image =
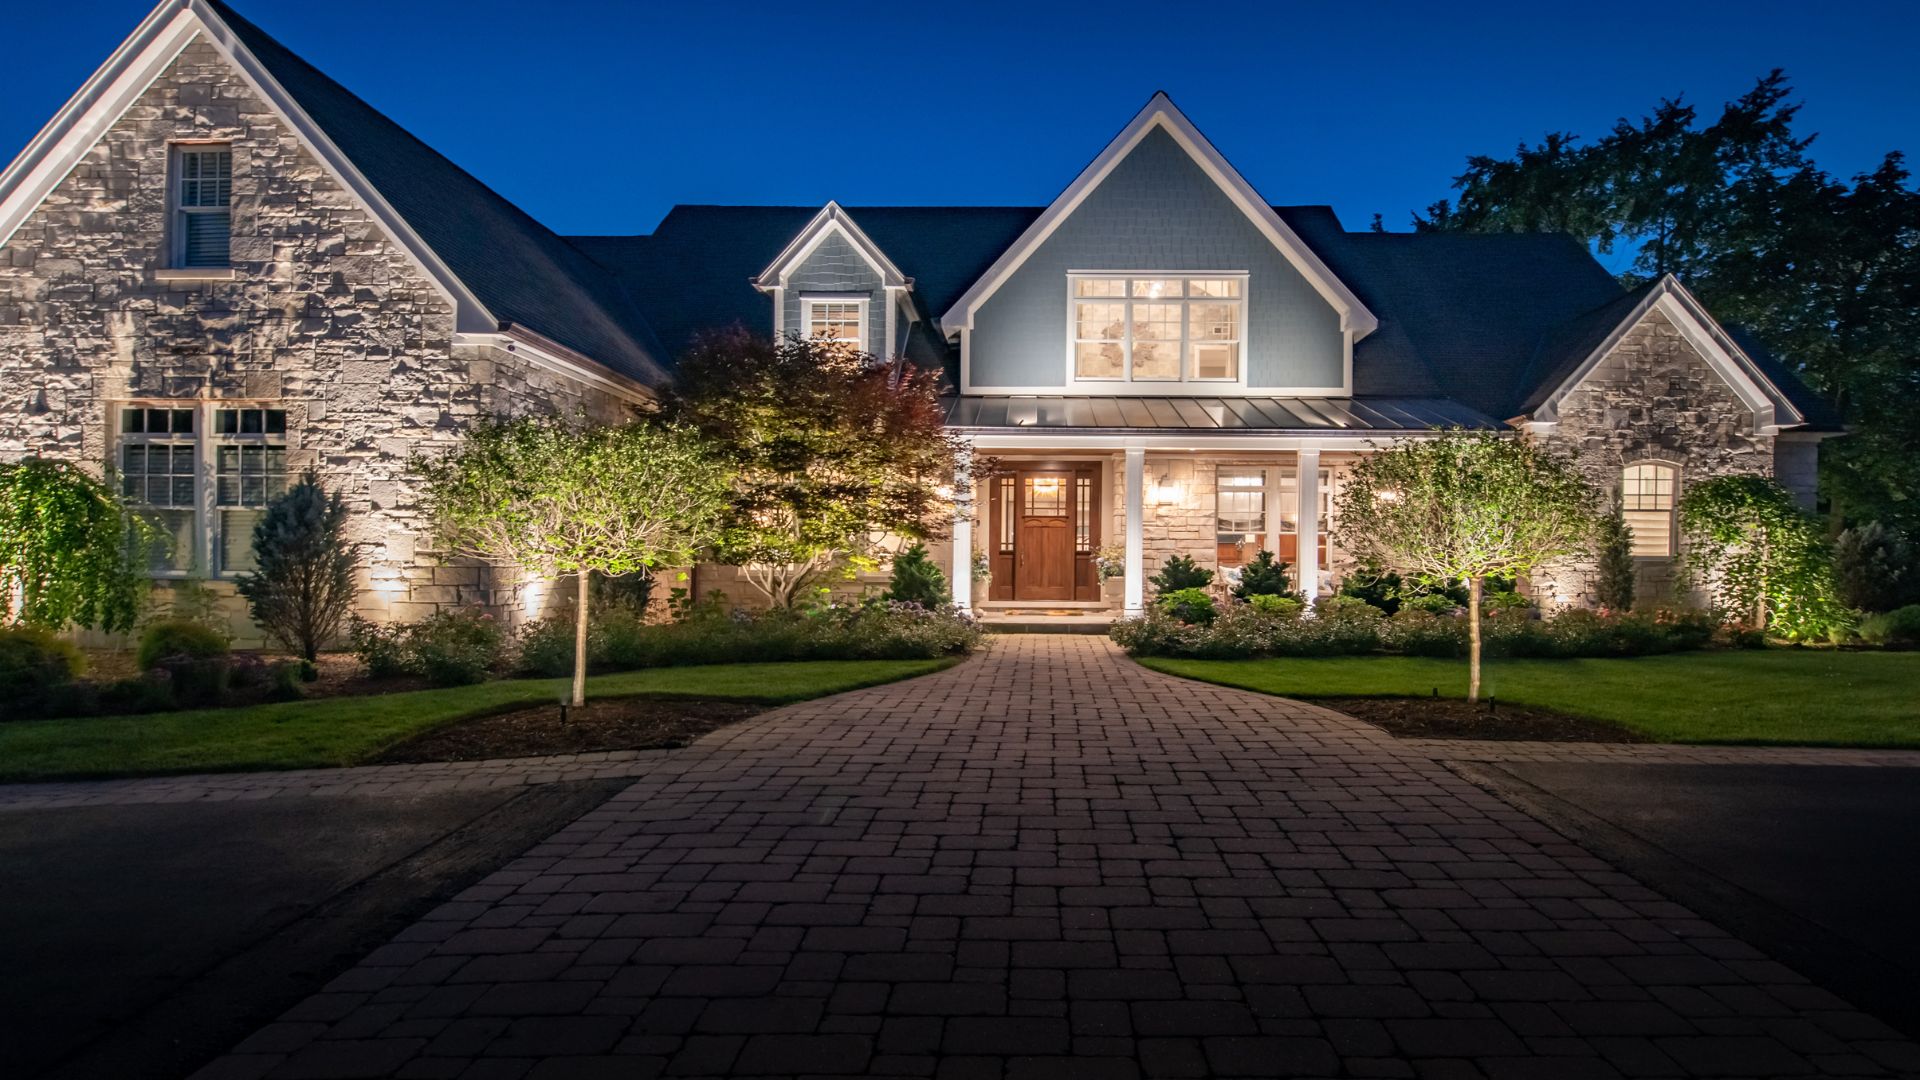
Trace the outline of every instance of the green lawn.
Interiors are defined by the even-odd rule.
[[[1842,652],[1829,649],[1701,652],[1628,659],[1490,660],[1484,670],[1483,693],[1510,702],[1616,722],[1667,742],[1920,747],[1920,653]],[[1465,697],[1466,661],[1402,657],[1345,657],[1228,661],[1140,658],[1145,666],[1174,675],[1290,697],[1428,696],[1436,687],[1443,696]]]
[[[472,686],[372,696],[330,698],[229,709],[209,709],[145,715],[26,721],[0,724],[0,781],[194,772],[336,767],[364,763],[403,739],[452,721],[565,699],[568,680],[501,680]],[[783,704],[926,674],[951,665],[949,660],[829,661],[672,667],[598,676],[589,679],[588,698],[645,695],[671,695]]]

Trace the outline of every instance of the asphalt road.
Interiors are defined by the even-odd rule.
[[[1920,888],[1920,769],[1857,767],[1507,763],[1470,770],[1506,795],[1572,833],[1592,850],[1913,1037],[1920,1033],[1920,923],[1915,914]]]
[[[404,797],[299,797],[246,802],[119,806],[0,813],[0,1037],[9,1077],[182,1077],[297,1002],[436,903],[543,839],[622,787],[622,783],[570,784]]]

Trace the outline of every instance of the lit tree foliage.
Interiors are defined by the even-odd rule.
[[[1623,120],[1595,141],[1557,132],[1507,158],[1470,157],[1453,202],[1438,202],[1414,222],[1418,228],[1481,232],[1563,231],[1606,253],[1621,245],[1635,252],[1627,284],[1673,272],[1721,319],[1745,326],[1844,413],[1852,434],[1821,449],[1822,489],[1838,514],[1851,521],[1878,520],[1920,532],[1920,386],[1920,194],[1900,152],[1889,153],[1877,168],[1844,181],[1819,168],[1806,153],[1813,140],[1792,130],[1799,108],[1784,74],[1775,70],[1713,117],[1702,118],[1692,104],[1667,99],[1639,122]]]
[[[6,621],[58,630],[73,625],[122,633],[134,625],[147,589],[142,559],[160,534],[128,508],[117,491],[69,463],[31,458],[0,465],[0,613]]]
[[[1688,542],[1685,567],[1691,580],[1703,581],[1723,608],[1741,618],[1750,616],[1754,626],[1794,639],[1818,636],[1845,622],[1846,614],[1836,595],[1830,548],[1820,519],[1803,509],[1786,489],[1768,477],[1746,475],[1711,478],[1689,485],[1678,505],[1679,522]]]
[[[1526,438],[1503,437],[1495,433],[1448,430],[1427,439],[1412,439],[1362,457],[1338,497],[1337,543],[1360,561],[1401,573],[1430,586],[1466,585],[1468,592],[1470,658],[1469,701],[1478,699],[1481,677],[1481,599],[1486,578],[1522,574],[1547,561],[1587,550],[1593,541],[1597,493],[1568,458]]]
[[[252,543],[256,568],[236,581],[237,590],[247,599],[252,617],[267,634],[311,663],[321,647],[339,634],[354,601],[354,554],[343,536],[348,513],[337,491],[329,498],[313,475],[309,473],[269,505],[253,530]]]
[[[938,371],[923,371],[902,360],[881,360],[837,343],[789,336],[772,342],[736,330],[703,338],[680,362],[667,414],[707,434],[736,472],[731,501],[715,554],[721,562],[741,567],[748,581],[776,607],[792,607],[803,594],[831,577],[879,565],[882,541],[889,536],[923,541],[948,535],[954,515],[945,489],[955,478],[964,445],[945,429]]]
[[[705,440],[688,428],[648,421],[616,426],[569,422],[552,416],[483,422],[470,430],[461,446],[441,458],[415,460],[415,470],[426,482],[426,500],[438,534],[451,551],[520,566],[544,577],[569,574],[577,576],[576,628],[572,704],[584,704],[590,583],[593,572],[613,576],[692,563],[697,552],[717,538],[728,485],[728,471]]]

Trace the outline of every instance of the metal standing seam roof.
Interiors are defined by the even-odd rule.
[[[1484,414],[1452,400],[1435,398],[1350,398],[1135,396],[1113,397],[1017,395],[967,395],[950,398],[946,423],[952,427],[966,430],[1112,432],[1163,432],[1239,434],[1406,432],[1453,427],[1497,429],[1502,426]]]

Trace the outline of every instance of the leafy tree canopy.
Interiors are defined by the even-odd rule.
[[[1823,491],[1843,517],[1920,527],[1920,385],[1920,196],[1901,152],[1888,153],[1877,168],[1845,181],[1820,169],[1807,153],[1814,138],[1793,131],[1799,107],[1784,73],[1776,69],[1709,120],[1680,98],[1665,100],[1638,121],[1621,120],[1597,140],[1557,131],[1505,158],[1471,156],[1453,201],[1440,200],[1414,219],[1417,228],[1485,232],[1562,231],[1583,239],[1600,252],[1633,251],[1627,285],[1672,272],[1724,322],[1743,325],[1843,412],[1854,433],[1823,448]]]
[[[113,487],[66,462],[31,458],[0,465],[0,614],[8,621],[60,631],[70,625],[121,632],[133,628],[148,587],[141,558],[159,533],[130,510]]]
[[[1480,668],[1480,600],[1486,578],[1523,574],[1548,561],[1588,550],[1595,535],[1597,493],[1568,457],[1525,438],[1504,437],[1496,433],[1449,430],[1428,439],[1407,440],[1361,457],[1337,498],[1336,542],[1356,559],[1437,586],[1464,582],[1469,588],[1470,648],[1470,699],[1477,700]]]
[[[739,566],[775,606],[790,606],[808,589],[838,572],[876,564],[885,536],[933,540],[948,534],[953,520],[951,501],[943,494],[963,460],[963,444],[945,429],[938,371],[923,371],[903,360],[880,360],[837,343],[790,336],[770,341],[736,330],[705,336],[680,362],[665,414],[705,434],[726,458],[736,477],[715,552],[720,561]]]
[[[621,575],[667,566],[688,565],[720,532],[730,473],[709,442],[687,427],[650,421],[611,426],[546,417],[485,421],[469,430],[462,445],[441,458],[415,460],[414,469],[425,480],[427,504],[440,539],[455,553],[519,565],[543,576],[572,573],[577,579],[574,704],[583,703],[590,574]]]

